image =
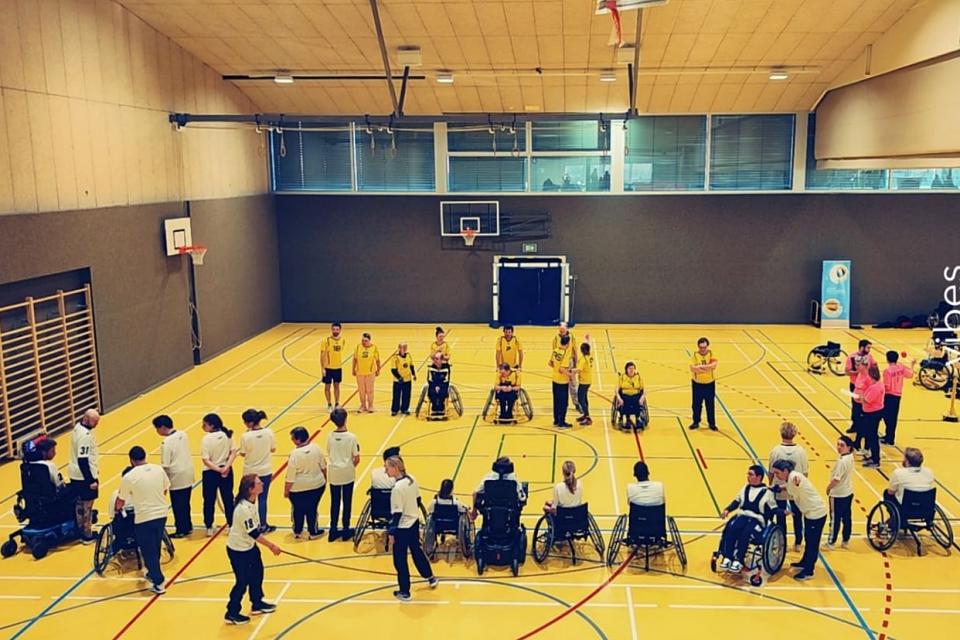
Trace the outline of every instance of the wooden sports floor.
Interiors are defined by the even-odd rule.
[[[757,456],[765,462],[784,417],[800,426],[800,441],[810,452],[812,478],[822,493],[835,458],[834,439],[849,423],[845,379],[807,374],[803,363],[810,347],[834,338],[848,348],[864,335],[878,345],[920,354],[928,333],[897,331],[824,331],[798,326],[737,326],[577,325],[575,335],[591,334],[599,370],[591,399],[595,425],[557,433],[552,426],[547,368],[552,328],[519,328],[526,355],[523,383],[531,395],[537,416],[527,426],[491,426],[478,418],[493,378],[495,330],[478,325],[450,325],[448,339],[453,346],[454,380],[467,405],[462,419],[434,423],[389,414],[390,374],[378,378],[375,415],[350,415],[348,426],[359,435],[362,453],[353,511],[360,514],[371,472],[385,447],[397,444],[428,501],[443,478],[452,477],[465,500],[498,452],[511,456],[532,494],[523,518],[530,534],[564,460],[575,460],[593,514],[606,536],[626,504],[624,489],[638,457],[648,461],[654,478],[666,482],[668,512],[677,518],[690,562],[684,573],[672,552],[656,559],[649,573],[640,564],[609,568],[590,553],[578,566],[553,556],[541,567],[529,556],[517,579],[505,568],[493,568],[478,578],[473,562],[438,557],[434,569],[443,582],[435,592],[415,583],[412,604],[396,603],[391,557],[377,552],[372,537],[355,553],[350,542],[294,541],[280,483],[270,493],[271,521],[284,526],[272,538],[298,557],[265,555],[267,596],[280,604],[277,612],[239,628],[223,625],[225,599],[232,580],[222,532],[208,540],[199,526],[191,539],[177,541],[176,556],[166,567],[168,594],[151,598],[134,566],[99,577],[92,572],[93,548],[70,544],[37,561],[23,551],[0,564],[0,636],[16,638],[291,638],[391,636],[406,638],[648,638],[756,637],[774,633],[796,638],[952,638],[960,617],[960,552],[943,550],[927,537],[923,558],[905,541],[883,554],[870,549],[863,537],[866,513],[878,499],[890,471],[901,462],[900,450],[884,446],[881,470],[856,470],[853,542],[848,550],[823,551],[814,581],[796,583],[785,569],[760,588],[710,572],[709,560],[719,541],[720,511],[744,482],[746,468]],[[236,430],[241,412],[250,406],[265,409],[278,436],[277,469],[287,460],[290,428],[305,425],[324,447],[328,425],[319,373],[318,346],[328,326],[284,323],[105,415],[97,431],[103,458],[99,509],[116,486],[130,446],[141,443],[155,461],[160,441],[149,424],[153,415],[166,412],[189,433],[195,455],[199,453],[201,415],[215,410]],[[952,519],[960,513],[960,433],[939,419],[947,407],[943,395],[909,385],[905,390],[897,446],[921,446],[940,483],[938,500]],[[690,397],[687,354],[700,334],[710,336],[718,359],[718,432],[688,430]],[[648,389],[652,418],[649,429],[638,437],[611,429],[606,419],[616,371],[628,360],[636,361]],[[344,333],[353,344],[364,330],[371,332],[385,359],[400,340],[408,340],[415,359],[422,362],[433,336],[431,325],[347,325]],[[7,534],[17,526],[10,509],[19,479],[16,463],[1,467],[0,525]],[[348,410],[358,406],[352,377],[346,375],[343,394]],[[194,522],[202,521],[200,491],[193,492]],[[69,437],[63,437],[57,462],[66,463]],[[321,503],[321,524],[327,527],[328,495]]]

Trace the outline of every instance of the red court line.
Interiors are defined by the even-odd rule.
[[[700,449],[698,448],[697,447],[696,452],[704,469],[707,469],[708,467],[704,457]]]

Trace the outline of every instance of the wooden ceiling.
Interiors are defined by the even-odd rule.
[[[400,46],[420,46],[423,66],[411,70],[427,79],[410,81],[405,108],[407,115],[471,112],[623,112],[629,106],[626,66],[616,64],[616,49],[610,45],[611,17],[595,14],[593,0],[448,0],[379,0],[383,31],[394,74],[403,72],[395,57]],[[641,113],[804,111],[811,108],[833,78],[912,7],[918,0],[670,0],[668,5],[645,9],[642,22],[640,75],[636,105]],[[355,0],[118,0],[121,4],[222,74],[270,74],[282,69],[294,74],[384,74],[369,2]],[[240,81],[236,83],[262,111],[313,114],[389,114],[393,108],[385,81],[323,80],[280,85],[270,81]],[[634,42],[638,11],[623,13],[623,42]],[[786,81],[770,81],[770,68],[789,67],[791,76]],[[454,72],[454,84],[438,84],[435,78],[440,69]],[[616,82],[599,82],[601,70],[616,69]]]

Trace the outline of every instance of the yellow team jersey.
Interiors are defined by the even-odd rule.
[[[368,375],[376,372],[376,364],[380,357],[378,348],[372,342],[369,347],[365,347],[361,344],[357,346],[354,354],[354,358],[357,368],[357,375]]]
[[[342,355],[345,349],[345,338],[341,335],[338,339],[331,336],[326,337],[321,343],[321,354],[326,356],[326,368],[334,369],[338,369],[342,368]]]
[[[553,370],[552,381],[558,384],[566,384],[570,381],[566,373],[561,371],[561,369],[569,369],[571,365],[573,350],[571,346],[567,344],[567,347],[559,347],[553,350],[551,357],[551,366]]]
[[[432,342],[430,349],[430,354],[431,358],[434,353],[440,352],[444,360],[449,362],[451,354],[449,343],[445,342],[439,344],[436,342]]]
[[[706,354],[702,355],[697,350],[693,354],[691,360],[691,365],[705,365],[715,361],[712,350],[708,350]],[[692,377],[693,381],[704,384],[714,382],[715,378],[715,370],[693,372]]]
[[[581,385],[588,385],[592,384],[594,364],[594,356],[581,354],[577,364],[578,374],[578,380]]]
[[[574,335],[572,332],[568,332],[570,339],[569,346],[574,350],[574,354],[578,352],[578,344]],[[554,335],[552,346],[553,350],[557,350],[561,348],[560,339],[560,334]]]
[[[398,352],[392,359],[391,369],[396,369],[400,377],[403,382],[409,382],[413,377],[415,370],[415,366],[412,357],[409,352],[401,356]]]
[[[509,340],[500,335],[497,345],[497,352],[500,357],[499,362],[508,364],[513,368],[517,368],[519,365],[522,348],[518,338],[515,336]]]
[[[519,387],[519,374],[515,371],[511,371],[508,376],[504,377],[499,373],[496,374],[495,386],[504,386],[509,385],[513,387]]]
[[[640,394],[643,390],[643,382],[639,374],[635,374],[631,377],[624,373],[619,376],[618,386],[622,395],[627,396],[634,396]]]

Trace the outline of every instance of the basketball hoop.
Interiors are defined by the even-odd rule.
[[[465,246],[469,247],[473,246],[477,236],[477,231],[469,228],[462,231],[460,235],[463,239],[465,243]]]
[[[194,265],[203,265],[204,257],[207,251],[207,247],[200,245],[190,245],[178,247],[178,250],[181,255],[189,254]]]

